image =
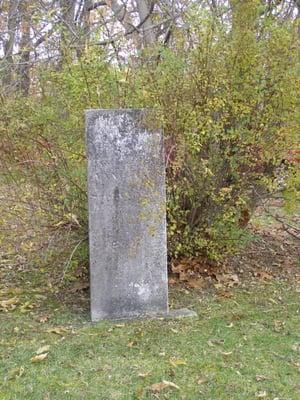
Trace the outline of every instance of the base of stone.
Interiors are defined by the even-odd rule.
[[[166,319],[177,319],[191,317],[197,317],[197,313],[194,311],[190,310],[186,308],[182,308],[182,309],[171,310],[164,312],[166,313],[136,315],[134,316],[130,316],[122,318],[111,318],[100,319],[92,322],[99,322],[105,320],[114,323],[121,323],[139,320],[148,320],[157,319],[161,320]]]
[[[181,308],[183,309],[171,310],[170,310],[161,316],[161,318],[168,318],[173,319],[191,317],[197,317],[197,313],[195,311],[187,309],[188,308]]]

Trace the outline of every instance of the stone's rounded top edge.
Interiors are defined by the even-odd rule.
[[[137,129],[160,133],[160,136],[162,132],[161,128],[155,126],[151,127],[147,123],[147,118],[153,115],[154,110],[150,108],[123,108],[118,109],[85,109],[86,134],[87,136],[94,135],[94,128],[97,121],[103,125],[104,128],[105,123],[114,125],[115,124],[121,129],[119,125],[123,123],[130,124],[131,128],[135,127]],[[135,134],[135,130],[133,129],[131,134]]]
[[[123,109],[86,109],[85,112],[86,115],[104,115],[115,114],[134,113],[139,113],[149,111],[151,110],[144,108],[125,108]]]

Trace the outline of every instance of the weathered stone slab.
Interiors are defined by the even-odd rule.
[[[158,315],[168,313],[167,264],[165,193],[165,172],[162,133],[158,130],[149,129],[145,120],[145,112],[141,110],[87,110],[86,115],[86,130],[88,161],[89,234],[90,258],[91,320],[129,318]]]
[[[113,323],[117,323],[117,324],[126,322],[127,323],[132,321],[149,319],[158,320],[163,320],[189,318],[193,318],[198,317],[197,313],[195,311],[187,309],[188,308],[183,308],[181,309],[171,309],[166,312],[157,314],[158,313],[152,314],[148,314],[130,317],[121,318],[117,318],[111,319],[112,324]]]

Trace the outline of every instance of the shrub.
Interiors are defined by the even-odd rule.
[[[158,59],[140,65],[136,63],[119,68],[105,61],[105,54],[98,50],[89,51],[79,62],[67,65],[59,72],[52,69],[37,72],[37,94],[26,99],[16,97],[3,100],[3,111],[1,116],[2,156],[2,169],[6,168],[7,181],[17,180],[35,186],[35,199],[39,201],[47,225],[60,231],[63,237],[72,238],[61,242],[62,255],[60,265],[71,270],[87,262],[86,249],[87,222],[84,135],[84,110],[88,108],[148,107],[156,110],[156,116],[165,133],[167,176],[168,224],[169,257],[204,255],[212,260],[218,260],[229,251],[233,251],[247,240],[245,227],[259,200],[275,190],[274,171],[284,157],[289,148],[293,147],[299,126],[299,74],[297,56],[297,36],[289,23],[281,24],[271,19],[260,20],[259,7],[252,7],[255,2],[249,1],[250,7],[237,8],[233,16],[233,28],[230,32],[212,17],[190,14],[185,22],[189,25],[190,42],[178,31],[173,49],[157,49]],[[291,168],[286,198],[291,199],[299,180]],[[44,234],[43,238],[46,243],[49,238]]]
[[[269,19],[260,22],[258,10],[251,2],[250,7],[237,3],[243,10],[237,9],[233,16],[234,22],[232,32],[228,33],[213,20],[207,19],[202,31],[195,27],[191,34],[194,38],[193,48],[186,48],[185,42],[174,51],[164,50],[159,66],[145,73],[144,88],[150,104],[154,104],[161,112],[161,119],[167,139],[169,249],[172,256],[195,256],[203,253],[210,258],[217,260],[226,252],[234,250],[247,239],[245,227],[259,201],[277,191],[274,174],[289,149],[295,145],[299,127],[299,72],[297,68],[297,36],[290,25],[281,25]],[[288,198],[295,202],[296,178],[292,167],[290,173],[294,194]]]

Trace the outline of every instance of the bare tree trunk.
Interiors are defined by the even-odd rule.
[[[84,52],[85,49],[89,41],[90,37],[90,12],[93,8],[93,4],[92,0],[83,0],[83,5],[82,10],[76,22],[78,27],[77,32],[79,32],[79,39],[77,49],[76,47],[77,58],[80,58]]]
[[[21,3],[19,8],[21,20],[21,30],[20,53],[21,53],[18,71],[19,78],[18,79],[17,86],[20,91],[23,95],[28,96],[30,87],[30,55],[31,49],[30,26],[31,21],[30,6],[30,0],[23,0]]]
[[[66,62],[67,62],[71,55],[72,51],[71,52],[72,40],[76,37],[75,24],[74,25],[75,19],[75,8],[76,0],[60,0],[61,18],[61,26],[60,49],[60,67]]]
[[[131,17],[128,12],[126,8],[126,2],[120,5],[117,0],[106,0],[107,4],[111,9],[113,13],[115,18],[122,24],[125,30],[125,36],[131,36],[135,45],[136,49],[140,49],[141,48],[141,44],[137,29],[132,21]]]
[[[143,42],[145,48],[154,44],[156,40],[156,37],[154,28],[152,20],[152,15],[154,4],[153,0],[136,0],[140,21],[139,26],[141,27],[143,34]]]
[[[14,67],[13,62],[14,64],[13,55],[13,50],[15,43],[15,39],[18,26],[18,9],[19,1],[15,0],[9,0],[8,20],[7,24],[8,38],[4,44],[4,54],[3,63],[5,71],[4,77],[2,78],[2,82],[3,86],[9,89],[12,84]]]
[[[294,2],[297,8],[297,18],[298,26],[297,31],[298,29],[298,35],[300,39],[300,0],[294,0]]]

